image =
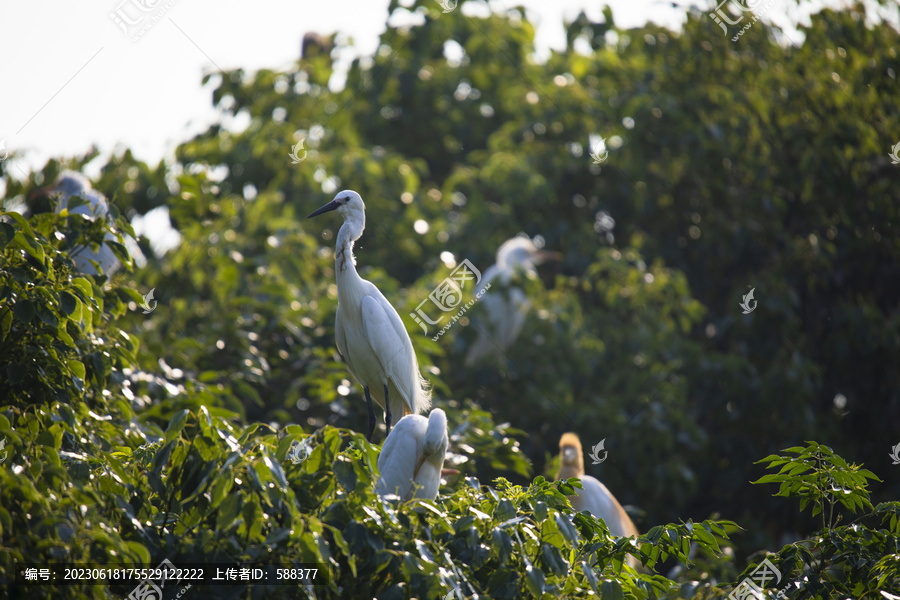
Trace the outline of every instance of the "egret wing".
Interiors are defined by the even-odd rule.
[[[411,344],[399,316],[386,299],[376,297],[370,294],[364,297],[361,304],[362,319],[366,337],[368,342],[378,358],[385,380],[390,379],[402,394],[408,405],[413,397],[413,390],[409,389],[409,382],[415,380],[411,370],[415,368]]]
[[[346,334],[341,313],[341,307],[339,303],[337,310],[335,325],[335,338],[337,347],[339,352],[344,359],[348,369],[351,373],[364,387],[367,383],[361,379],[350,363]]]
[[[492,283],[497,276],[499,272],[499,270],[496,264],[489,267],[484,273],[481,279],[478,283],[475,289],[475,295],[485,289],[488,283]]]
[[[581,477],[583,489],[576,492],[582,503],[582,509],[587,510],[598,519],[603,518],[612,535],[619,536],[625,535],[624,527],[622,526],[618,509],[619,503],[604,484],[592,476],[585,475]]]
[[[414,476],[415,464],[418,459],[420,439],[425,427],[424,423],[419,423],[417,419],[426,420],[418,415],[409,415],[399,421],[388,436],[384,443],[377,462],[380,475],[376,488],[376,493],[380,495],[389,494],[396,494],[407,500]]]
[[[343,325],[343,320],[341,314],[341,305],[338,304],[335,321],[335,339],[338,350],[342,357],[347,357],[347,347],[346,336]]]

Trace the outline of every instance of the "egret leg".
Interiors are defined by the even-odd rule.
[[[364,386],[364,390],[367,402],[369,421],[369,426],[367,435],[367,439],[370,443],[372,441],[372,437],[376,426],[376,417],[372,401],[370,395],[369,388],[366,386]]]
[[[391,429],[392,423],[392,417],[388,395],[388,388],[387,384],[384,384],[384,394],[386,410],[386,414],[385,417],[387,433],[389,434]]]

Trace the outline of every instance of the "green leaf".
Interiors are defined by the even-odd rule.
[[[268,467],[277,483],[283,490],[289,487],[284,471],[279,463],[271,460],[270,456],[264,456],[263,458],[264,464]]]
[[[512,554],[512,539],[508,533],[502,529],[498,527],[492,530],[492,553],[497,559],[501,566],[506,566]]]
[[[165,431],[165,443],[168,444],[179,436],[187,421],[187,418],[190,413],[189,409],[184,409],[175,413],[172,417]]]
[[[59,328],[60,324],[59,318],[57,316],[49,307],[42,305],[37,305],[35,309],[40,320],[52,328],[55,329]]]
[[[573,524],[565,514],[560,512],[554,512],[554,520],[559,530],[568,543],[572,546],[577,546],[578,540],[578,535],[577,530]]]
[[[110,247],[116,257],[120,261],[124,264],[127,264],[131,262],[130,256],[126,247],[122,244],[118,242],[111,240],[106,240],[106,244]]]
[[[76,376],[83,380],[85,379],[85,367],[83,363],[74,359],[70,359],[66,361],[69,368],[74,374]]]
[[[14,314],[17,319],[25,323],[30,323],[35,314],[35,308],[33,303],[29,300],[25,299],[20,299],[15,305],[13,311]]]
[[[36,241],[34,237],[24,235],[21,231],[15,234],[12,245],[23,250],[40,264],[43,264],[44,258],[44,254],[43,247]]]
[[[600,590],[600,595],[603,600],[624,600],[624,591],[621,585],[618,581],[606,579],[602,582]]]
[[[542,570],[532,565],[527,565],[525,572],[525,583],[527,588],[532,595],[537,598],[541,597],[543,593],[543,589],[546,581],[545,575]]]
[[[155,454],[151,467],[151,472],[157,476],[161,474],[162,470],[167,464],[174,447],[174,443],[168,442],[163,445]]]
[[[79,302],[75,296],[66,291],[62,291],[60,294],[60,309],[64,315],[69,316],[73,314],[78,306]]]
[[[81,293],[83,301],[88,301],[94,297],[93,290],[91,283],[84,277],[77,277],[72,280],[72,283],[78,290]]]
[[[517,513],[515,505],[507,498],[502,498],[497,505],[493,515],[493,520],[500,522],[506,521],[515,517]]]
[[[0,252],[11,242],[15,235],[16,231],[14,227],[10,224],[5,222],[0,221]]]
[[[565,576],[568,571],[568,564],[561,554],[558,548],[551,544],[542,544],[541,553],[542,564],[554,575],[561,577]]]
[[[349,462],[342,460],[335,461],[333,466],[335,475],[340,485],[349,492],[353,491],[356,487],[357,481],[357,475],[354,466]]]

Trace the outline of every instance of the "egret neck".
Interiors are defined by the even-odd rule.
[[[342,276],[345,271],[349,270],[353,274],[348,274],[352,279],[361,280],[355,268],[355,257],[353,254],[353,248],[355,241],[361,237],[365,227],[365,213],[359,214],[355,213],[349,213],[344,215],[344,222],[338,233],[336,245],[335,265],[338,279]]]

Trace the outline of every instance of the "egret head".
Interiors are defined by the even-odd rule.
[[[83,174],[70,170],[66,170],[61,173],[55,185],[47,189],[47,192],[53,194],[60,194],[66,198],[75,195],[81,195],[92,188],[90,181]]]
[[[561,254],[557,252],[541,250],[536,247],[532,240],[526,237],[516,237],[508,240],[500,246],[497,252],[497,265],[513,269],[520,266],[530,270],[535,266],[549,260],[558,260],[562,258]]]
[[[445,413],[441,408],[436,408],[431,411],[429,416],[421,454],[418,459],[415,466],[414,473],[417,475],[422,465],[426,460],[434,463],[437,469],[441,469],[444,461],[445,455],[449,445],[449,439],[447,425],[447,418]]]
[[[324,213],[336,210],[344,217],[345,221],[354,218],[361,218],[364,223],[365,215],[365,206],[363,200],[357,192],[350,190],[343,190],[338,193],[332,201],[311,213],[307,218],[311,218]]]
[[[574,467],[583,470],[582,446],[579,437],[573,433],[564,433],[559,442],[561,463],[561,467]]]
[[[439,408],[435,408],[430,413],[425,437],[423,454],[431,454],[441,448],[445,453],[449,442],[447,424],[447,418],[445,412]]]

